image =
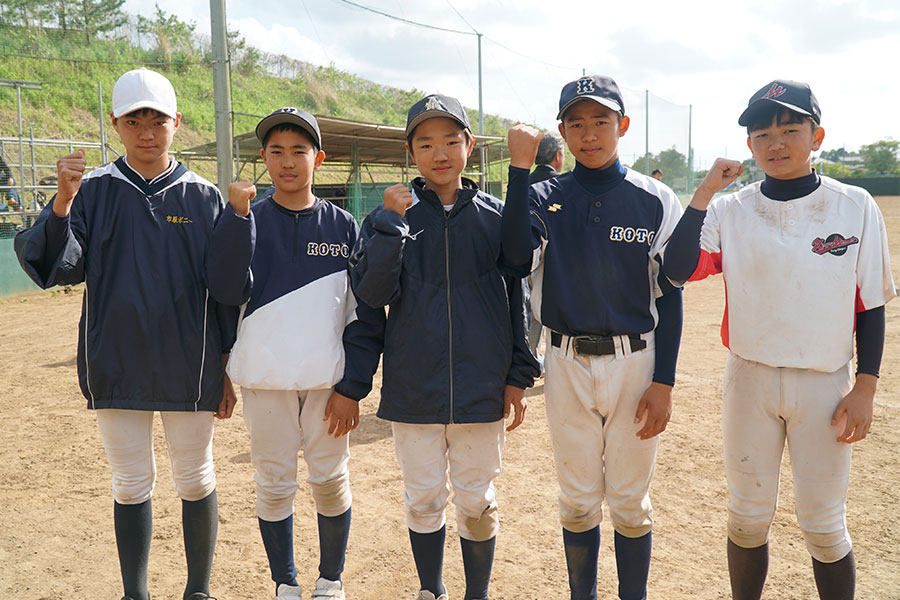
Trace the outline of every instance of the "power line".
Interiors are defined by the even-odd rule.
[[[350,0],[335,0],[337,1],[370,12],[398,21],[408,24],[429,29],[436,30],[465,35],[477,35],[477,33],[446,28],[431,25],[402,18],[380,10],[359,4]]]
[[[472,30],[475,34],[479,34],[476,28],[470,23],[468,21],[455,7],[450,1],[451,0],[446,0],[447,3],[451,8]]]

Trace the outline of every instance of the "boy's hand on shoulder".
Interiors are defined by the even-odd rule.
[[[405,216],[405,212],[413,204],[413,198],[412,194],[408,188],[402,184],[396,184],[384,190],[384,203],[385,209],[395,212],[401,216]]]
[[[73,200],[79,191],[86,166],[85,152],[82,148],[57,160],[57,194],[53,204],[53,212],[60,217],[65,217],[70,213]]]
[[[527,407],[527,401],[525,397],[525,390],[511,385],[506,385],[504,389],[504,419],[508,418],[512,408],[514,412],[514,417],[512,422],[506,428],[507,432],[511,431],[518,427],[524,420],[525,414]]]
[[[518,123],[509,130],[507,139],[510,155],[510,165],[514,167],[528,169],[534,164],[539,145],[544,136],[542,132],[530,126],[520,123]]]
[[[693,196],[689,206],[697,210],[705,210],[715,193],[724,189],[744,173],[744,166],[738,161],[721,158],[717,158]]]
[[[335,391],[333,391],[326,405],[323,421],[330,421],[329,425],[328,434],[338,438],[343,435],[347,434],[358,426],[359,422],[359,402],[349,398]]]
[[[656,382],[652,382],[643,395],[638,405],[634,420],[635,424],[644,423],[642,428],[635,435],[643,440],[649,439],[663,432],[666,428],[672,414],[672,386]]]
[[[237,215],[244,217],[248,216],[250,211],[250,201],[256,194],[256,187],[253,183],[245,181],[240,181],[229,184],[228,189],[228,199],[232,208]]]
[[[863,440],[867,435],[872,423],[874,398],[877,385],[877,377],[869,374],[859,373],[851,391],[841,400],[833,414],[831,425],[840,430],[837,442],[851,443]]]

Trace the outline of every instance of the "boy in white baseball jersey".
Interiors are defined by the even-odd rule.
[[[560,507],[571,600],[596,600],[602,505],[606,499],[613,527],[620,599],[645,599],[652,547],[652,510],[649,493],[659,439],[669,420],[682,319],[681,291],[659,273],[664,245],[682,212],[675,193],[657,180],[623,167],[617,156],[618,142],[630,127],[621,93],[613,78],[595,75],[582,77],[563,86],[559,102],[559,130],[577,163],[573,171],[528,187],[528,170],[535,157],[541,133],[520,124],[509,130],[510,166],[507,200],[503,215],[503,252],[522,275],[532,272],[534,313],[549,331],[544,363],[546,409],[560,488]]]
[[[242,308],[237,338],[227,367],[232,380],[242,386],[243,412],[251,437],[251,461],[254,465],[259,525],[278,599],[300,598],[293,552],[293,502],[297,489],[297,456],[302,447],[317,511],[320,552],[319,574],[312,598],[345,598],[341,580],[351,518],[351,494],[349,484],[349,431],[358,426],[358,401],[370,390],[358,390],[354,400],[332,390],[343,378],[345,361],[354,360],[357,305],[350,288],[346,261],[358,235],[358,225],[350,214],[312,194],[313,174],[325,158],[317,121],[310,113],[293,107],[283,107],[258,122],[255,132],[262,146],[261,155],[274,185],[251,207],[250,202],[257,190],[251,182],[237,182],[229,185],[229,203],[214,232],[211,244],[210,286],[221,298]],[[377,355],[368,370],[375,371]]]
[[[465,600],[487,598],[499,517],[493,481],[500,472],[505,419],[514,408],[514,419],[507,432],[521,424],[525,411],[524,389],[531,386],[540,370],[526,343],[521,280],[500,273],[500,202],[461,176],[475,144],[464,109],[455,98],[433,94],[420,100],[409,110],[406,130],[408,151],[422,176],[413,180],[411,190],[400,184],[385,190],[384,204],[367,216],[350,263],[353,286],[361,301],[381,310],[390,305],[384,336],[383,381],[378,416],[391,421],[397,457],[403,471],[407,524],[420,584],[417,600],[447,600],[442,575],[446,509],[452,484],[466,580]]]
[[[230,418],[235,400],[231,384],[224,379],[224,356],[233,341],[236,310],[219,305],[205,283],[209,239],[225,205],[216,187],[167,155],[181,119],[172,85],[161,73],[139,68],[119,77],[112,92],[112,123],[125,147],[126,156],[87,173],[83,149],[58,160],[58,191],[32,228],[19,233],[14,246],[24,269],[40,287],[86,283],[77,350],[79,382],[90,409],[94,409],[113,478],[115,534],[126,600],[149,600],[147,574],[152,534],[152,502],[156,473],[153,451],[153,414],[160,411],[177,491],[182,500],[182,517],[188,576],[183,597],[188,600],[209,599],[209,581],[219,520],[212,449],[214,418]]]
[[[785,440],[791,453],[796,513],[812,560],[816,584],[821,600],[846,600],[854,597],[855,563],[846,523],[846,505],[852,444],[865,438],[870,427],[885,330],[884,305],[895,295],[884,223],[879,209],[867,191],[818,175],[811,167],[811,153],[819,149],[825,136],[818,102],[807,84],[777,79],[753,94],[738,123],[747,127],[749,149],[767,178],[709,203],[714,193],[730,185],[743,171],[741,163],[718,158],[694,196],[669,243],[663,270],[674,280],[695,280],[722,272],[728,298],[720,336],[730,351],[724,376],[723,437],[729,494],[727,551],[733,597],[737,600],[758,600],[761,595],[768,567],[768,533],[776,507],[780,466]],[[851,378],[854,328],[857,348],[856,381]]]

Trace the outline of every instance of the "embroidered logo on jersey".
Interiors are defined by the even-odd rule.
[[[615,226],[610,227],[610,240],[616,242],[635,243],[633,242],[651,244],[657,232],[642,228],[638,228]]]
[[[183,224],[189,224],[193,222],[192,220],[184,216],[166,215],[166,221],[170,223]]]
[[[840,256],[846,253],[849,246],[859,243],[859,239],[855,236],[848,238],[844,238],[841,234],[835,233],[824,239],[818,238],[814,239],[812,243],[812,251],[819,255],[829,253],[836,256]]]
[[[561,210],[562,206],[557,203],[555,203],[551,205],[546,209],[550,212],[556,212],[560,210]]]
[[[406,236],[416,242],[418,235],[424,232],[424,228],[414,234],[409,234]]]
[[[349,245],[345,244],[310,242],[308,242],[307,253],[310,256],[327,256],[348,258],[350,253]]]
[[[786,93],[786,88],[777,84],[778,83],[773,83],[771,87],[761,99],[766,99],[777,98]]]
[[[426,101],[425,110],[436,110],[445,112],[449,112],[448,111],[441,102],[437,96],[430,96]]]
[[[595,92],[594,80],[590,77],[584,77],[576,81],[576,94],[581,95]]]

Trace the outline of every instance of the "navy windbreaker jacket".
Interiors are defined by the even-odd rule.
[[[366,218],[351,259],[351,283],[359,299],[373,307],[389,306],[383,348],[383,383],[378,416],[388,420],[416,424],[493,422],[502,419],[504,386],[530,387],[540,370],[526,343],[521,279],[501,273],[501,202],[479,191],[475,183],[465,179],[452,210],[446,213],[435,192],[423,189],[424,180],[418,177],[411,186],[416,200],[403,217],[380,206]],[[365,378],[347,372],[347,380]]]
[[[17,234],[14,246],[22,268],[42,288],[86,282],[79,330],[77,360],[80,386],[90,408],[178,411],[216,410],[223,397],[223,355],[232,345],[238,308],[222,306],[211,297],[206,284],[207,247],[214,225],[225,205],[216,187],[173,160],[167,171],[148,182],[121,159],[86,174],[67,218],[58,218],[52,211],[52,201],[41,213],[33,227]]]

